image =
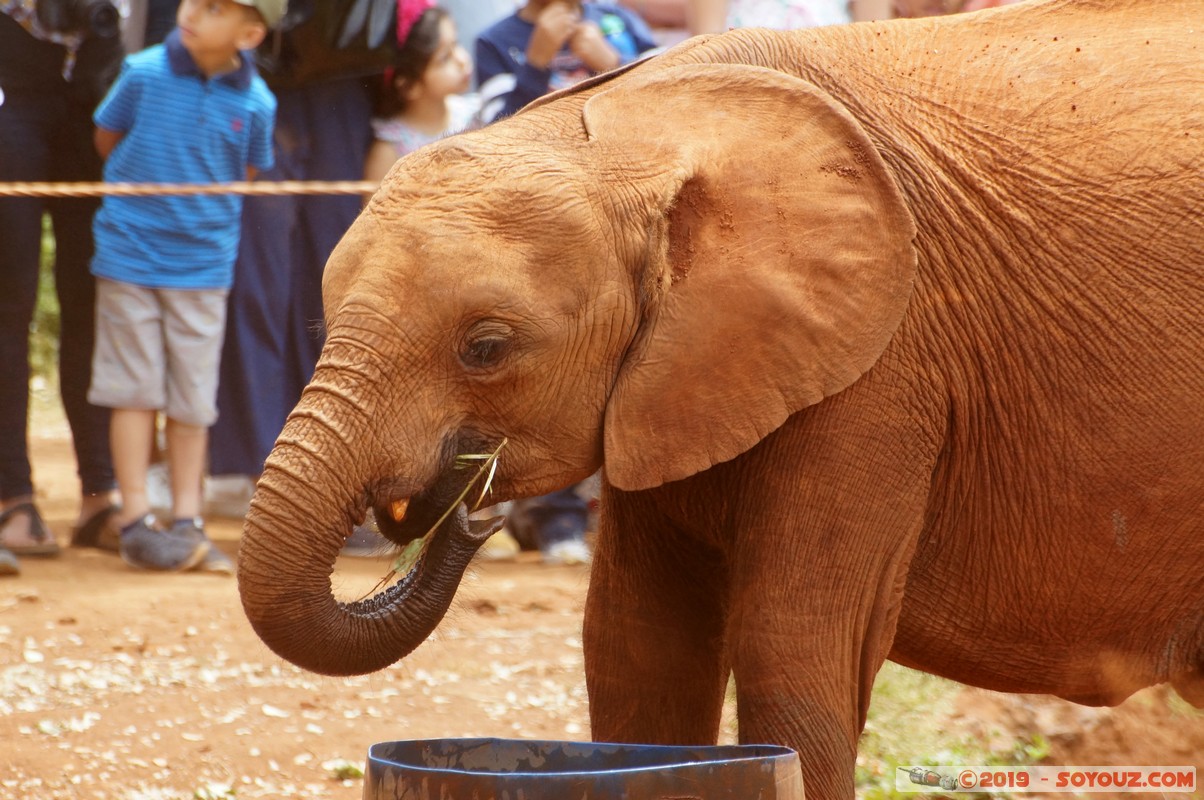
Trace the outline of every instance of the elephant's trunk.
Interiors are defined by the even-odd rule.
[[[330,579],[338,553],[352,527],[356,505],[350,488],[340,497],[337,490],[321,490],[313,483],[330,485],[331,481],[304,479],[315,465],[321,465],[323,448],[313,446],[313,420],[298,419],[295,413],[267,464],[248,515],[239,555],[239,588],[245,612],[258,636],[277,654],[302,668],[328,675],[361,674],[384,668],[408,654],[432,632],[449,606],[466,566],[485,539],[502,523],[498,520],[470,527],[466,510],[461,504],[431,536],[425,552],[413,570],[398,583],[366,599],[345,603],[334,598]],[[320,441],[343,447],[327,433]],[[342,479],[333,485],[347,487],[349,482]],[[307,439],[300,427],[312,434]]]

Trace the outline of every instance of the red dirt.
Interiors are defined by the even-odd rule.
[[[0,581],[0,797],[53,798],[301,797],[359,799],[361,781],[335,777],[336,758],[362,766],[369,744],[393,739],[453,736],[486,736],[588,739],[589,730],[579,630],[589,570],[579,567],[545,567],[526,553],[516,563],[486,563],[475,566],[436,636],[399,665],[366,677],[339,680],[305,673],[276,658],[256,638],[241,612],[235,579],[205,574],[163,575],[134,571],[111,554],[69,551],[57,559],[24,558],[22,576]],[[974,690],[963,691],[953,725],[986,737],[1045,731],[1053,744],[1049,764],[1195,764],[1204,777],[1204,715],[1188,711],[1163,688],[1145,691],[1117,709],[1090,709],[1047,698],[1005,696]],[[47,425],[33,443],[40,508],[63,544],[76,510],[74,465],[63,427]],[[334,577],[338,593],[345,598],[366,592],[388,568],[387,560],[341,559]],[[219,519],[210,522],[210,534],[224,551],[234,556],[242,523]]]

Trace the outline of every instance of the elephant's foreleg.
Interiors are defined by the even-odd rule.
[[[652,508],[637,508],[634,502],[611,502],[604,516],[592,571],[584,625],[585,665],[594,740],[668,744],[712,744],[716,741],[729,670],[723,646],[726,577],[723,557],[684,533],[654,521],[660,518]]]
[[[761,464],[799,464],[794,471],[759,473],[760,502],[743,502],[731,521],[737,534],[731,578],[732,592],[728,638],[736,686],[740,739],[747,743],[773,742],[799,750],[808,800],[852,799],[857,741],[867,713],[875,676],[892,648],[910,565],[923,523],[935,451],[926,438],[909,433],[899,419],[879,413],[873,426],[856,426],[836,403],[766,438],[757,456]]]
[[[894,552],[850,554],[851,543],[828,540],[829,551],[783,556],[778,548],[778,566],[759,564],[756,577],[735,577],[746,588],[734,602],[729,636],[736,687],[740,740],[744,743],[779,743],[798,749],[803,766],[807,798],[853,798],[857,743],[868,707],[874,679],[889,650],[898,616],[906,570],[903,543]]]

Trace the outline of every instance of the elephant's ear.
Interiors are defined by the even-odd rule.
[[[621,489],[636,490],[687,477],[749,450],[795,412],[849,386],[874,364],[903,318],[915,273],[914,222],[883,160],[858,122],[834,99],[810,83],[763,68],[727,65],[691,65],[635,74],[590,98],[582,109],[590,145],[638,165],[632,171],[655,175],[641,183],[650,207],[647,273],[636,277],[645,307],[641,328],[617,379],[605,416],[605,459],[608,481]]]

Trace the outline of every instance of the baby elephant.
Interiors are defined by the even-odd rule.
[[[663,55],[546,98],[501,123],[427,147],[399,161],[330,259],[323,287],[329,337],[315,375],[269,458],[248,519],[239,565],[243,605],[258,634],[283,657],[323,674],[380,670],[418,646],[440,620],[475,549],[494,527],[452,509],[485,454],[502,448],[487,502],[546,493],[603,470],[602,513],[583,629],[593,737],[604,742],[714,743],[729,675],[735,675],[741,740],[786,745],[800,751],[808,798],[852,798],[855,751],[875,676],[885,659],[993,690],[1048,693],[1090,704],[1115,704],[1139,688],[1169,680],[1187,700],[1204,705],[1204,67],[1201,0],[1048,0],[957,16],[784,32],[745,30],[689,41]],[[432,531],[413,573],[363,602],[336,602],[328,578],[343,540],[371,506],[386,536],[400,545]]]

